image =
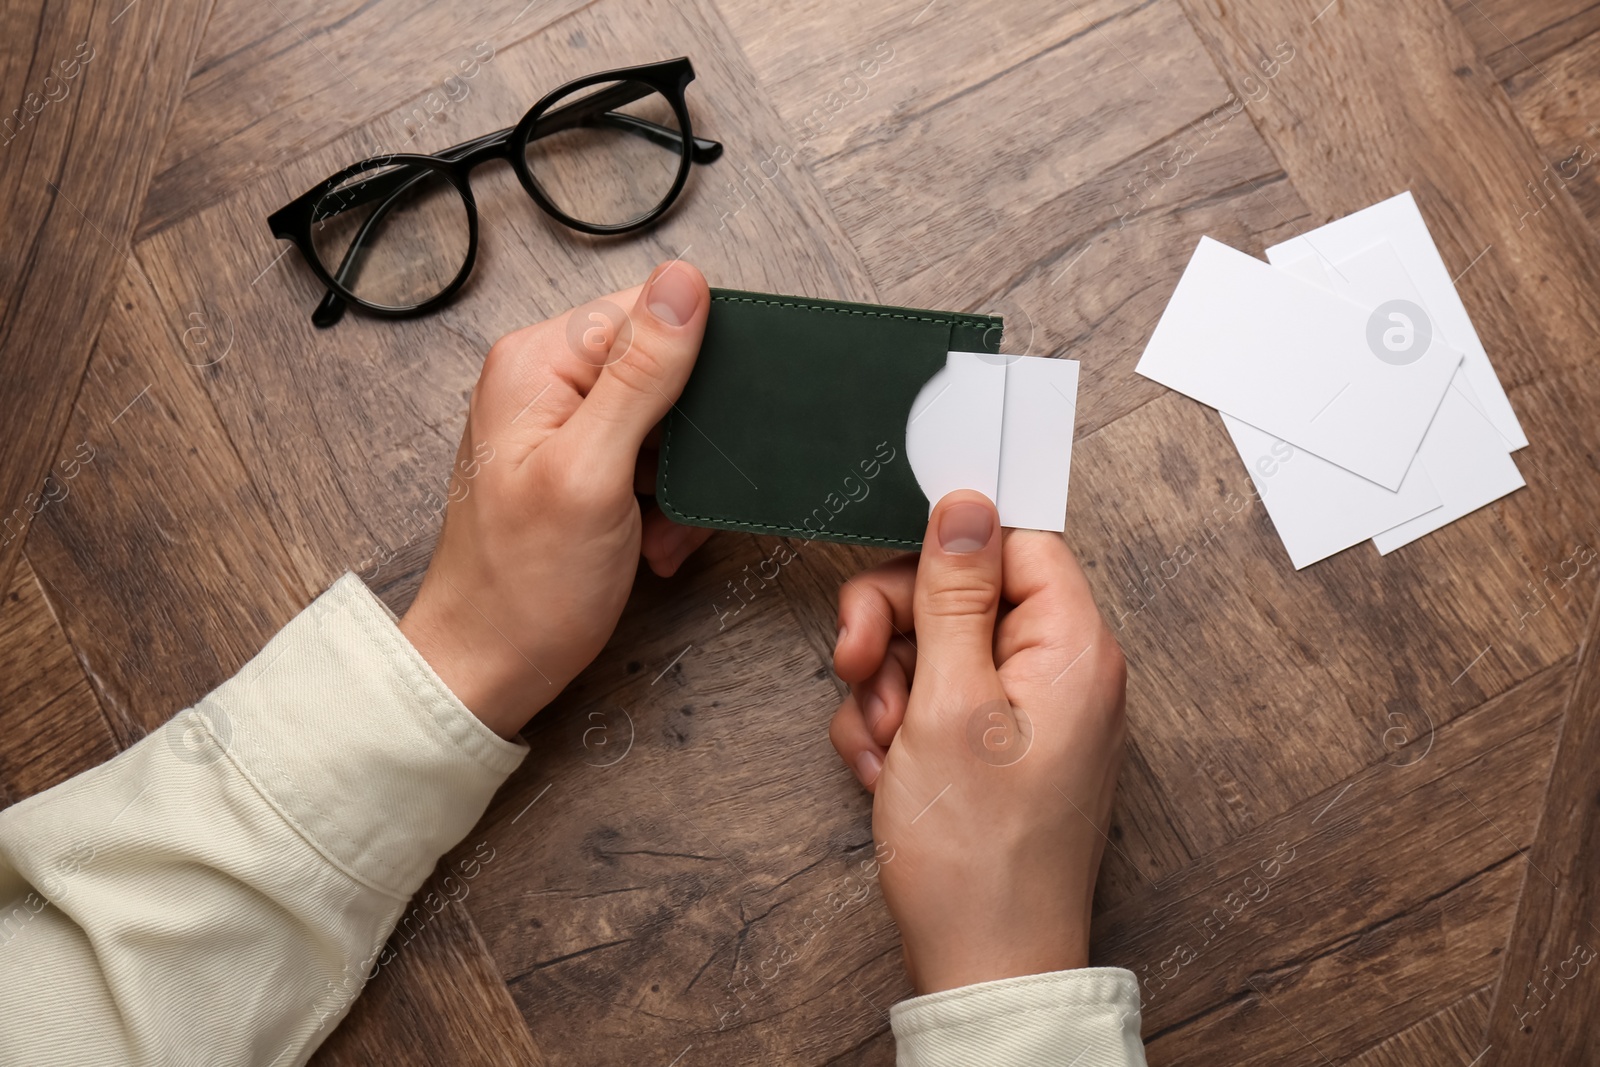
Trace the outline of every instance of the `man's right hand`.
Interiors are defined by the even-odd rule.
[[[964,490],[945,496],[933,510],[921,556],[907,556],[861,574],[841,588],[835,670],[853,689],[835,714],[829,734],[840,755],[875,796],[873,820],[883,897],[902,934],[907,970],[919,995],[997,979],[1087,966],[1091,906],[1123,746],[1125,670],[1122,653],[1093,603],[1087,581],[1060,534],[1000,528],[995,508],[982,494]]]

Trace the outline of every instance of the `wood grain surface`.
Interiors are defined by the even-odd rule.
[[[1600,956],[1600,927],[1590,903],[1600,891],[1593,858],[1600,838],[1594,783],[1600,745],[1600,599],[1597,595],[1592,605],[1536,837],[1527,851],[1523,884],[1509,951],[1502,970],[1489,1020],[1488,1039],[1524,1062],[1576,1062],[1594,1051],[1592,1028],[1574,1025],[1595,1001],[1587,970]]]
[[[15,802],[111,756],[217,685],[342,571],[358,570],[397,611],[410,603],[438,531],[444,482],[484,353],[503,332],[640,280],[655,262],[683,255],[723,286],[1004,314],[1009,351],[1071,356],[1083,364],[1068,537],[1129,660],[1129,746],[1096,902],[1094,960],[1138,974],[1151,1064],[1590,1064],[1600,1059],[1600,885],[1594,868],[1600,767],[1600,565],[1569,566],[1600,546],[1600,5],[1586,0],[1092,0],[1051,5],[945,0],[600,0],[455,6],[408,0],[21,3],[0,12],[0,510],[0,802]],[[830,749],[825,728],[841,689],[829,670],[838,584],[885,552],[721,533],[670,582],[642,575],[606,652],[525,732],[533,753],[439,874],[484,855],[465,898],[392,939],[393,957],[315,1059],[322,1063],[891,1065],[888,1008],[909,994],[893,923],[858,861],[871,850],[870,801]],[[1133,366],[1201,234],[1259,255],[1266,246],[1403,190],[1412,189],[1532,444],[1516,455],[1529,487],[1384,558],[1365,545],[1294,572],[1216,414],[1133,373]],[[659,225],[622,240],[577,236],[539,213],[504,166],[473,174],[483,234],[475,276],[448,309],[405,323],[350,315],[328,332],[309,324],[319,291],[299,257],[266,231],[268,213],[346,163],[391,150],[432,151],[513,122],[546,90],[582,73],[688,54],[695,130],[727,145]],[[780,546],[795,557],[749,596],[728,599]]]
[[[0,12],[0,88],[5,109],[0,118],[0,246],[0,366],[0,503],[7,521],[26,527],[46,476],[86,368],[111,291],[129,257],[134,224],[211,6],[209,1],[148,0],[139,7],[71,0],[55,4],[8,3]],[[24,540],[7,536],[0,545],[0,588],[6,587]]]

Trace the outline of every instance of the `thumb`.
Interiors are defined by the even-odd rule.
[[[993,638],[1002,580],[1000,522],[994,505],[984,494],[971,490],[959,490],[941,498],[930,517],[915,583],[913,611],[918,647],[917,681],[929,680],[936,689],[959,690],[963,700],[982,696],[998,687],[993,655]]]
[[[658,266],[644,285],[635,304],[612,341],[609,358],[581,405],[564,427],[567,436],[581,439],[585,453],[609,466],[615,464],[631,482],[637,455],[647,434],[661,420],[681,394],[699,352],[710,303],[708,284],[699,270],[679,259]]]

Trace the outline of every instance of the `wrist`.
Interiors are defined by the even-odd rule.
[[[494,633],[483,618],[459,618],[428,595],[426,582],[416,601],[397,624],[401,632],[460,702],[499,736],[509,739],[517,735],[526,723],[553,698],[558,690],[553,683],[536,673],[501,634]]]
[[[908,972],[917,995],[925,995],[999,980],[1085,968],[1089,965],[1087,935],[1071,934],[1054,941],[1042,936],[1027,943],[1010,946],[991,945],[972,952],[936,952],[914,955],[908,950],[906,955]]]

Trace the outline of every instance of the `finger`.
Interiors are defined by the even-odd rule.
[[[1001,595],[1002,543],[997,512],[991,500],[973,490],[960,490],[942,497],[931,515],[916,576],[913,611],[918,651],[917,683],[931,686],[936,694],[943,689],[957,690],[961,700],[974,700],[999,689],[993,658],[994,622]]]
[[[1003,548],[1003,592],[1006,600],[1018,605],[1037,595],[1047,595],[1062,606],[1080,610],[1094,607],[1092,592],[1086,576],[1062,535],[1043,531],[1018,529],[1005,532]]]
[[[643,286],[636,286],[605,296],[538,323],[514,331],[499,339],[490,349],[471,399],[472,419],[478,434],[494,441],[498,449],[518,458],[538,445],[565,422],[592,389],[604,366],[605,355],[596,356],[586,348],[601,333],[591,320],[607,324],[606,344],[624,319],[620,308],[635,303]]]
[[[1046,647],[1060,653],[1080,653],[1104,628],[1086,576],[1064,539],[1059,534],[1028,530],[1009,530],[1003,535],[1003,599],[1014,604],[997,630],[995,648],[996,662],[1003,663],[1026,648]]]
[[[900,728],[909,700],[915,661],[915,651],[910,642],[902,638],[896,638],[891,642],[881,667],[869,679],[852,689],[870,735],[879,746],[887,748]]]
[[[641,553],[655,574],[662,577],[671,577],[695,550],[703,545],[714,531],[706,528],[680,525],[670,520],[658,508],[651,506],[644,515],[641,542]]]
[[[830,724],[829,733],[830,739],[841,758],[869,792],[874,792],[883,765],[884,751],[874,742],[867,729],[860,710],[853,697],[847,697],[837,710]]]
[[[861,682],[879,669],[892,639],[912,631],[912,603],[918,557],[914,554],[906,554],[856,575],[841,586],[839,596],[838,635],[834,657],[835,672],[845,683]]]
[[[683,390],[697,357],[710,304],[709,288],[702,274],[690,264],[674,260],[655,269],[611,344],[611,360],[604,366],[585,399],[560,432],[581,441],[580,453],[589,456],[599,479],[631,479],[635,460],[647,434],[664,417]]]

